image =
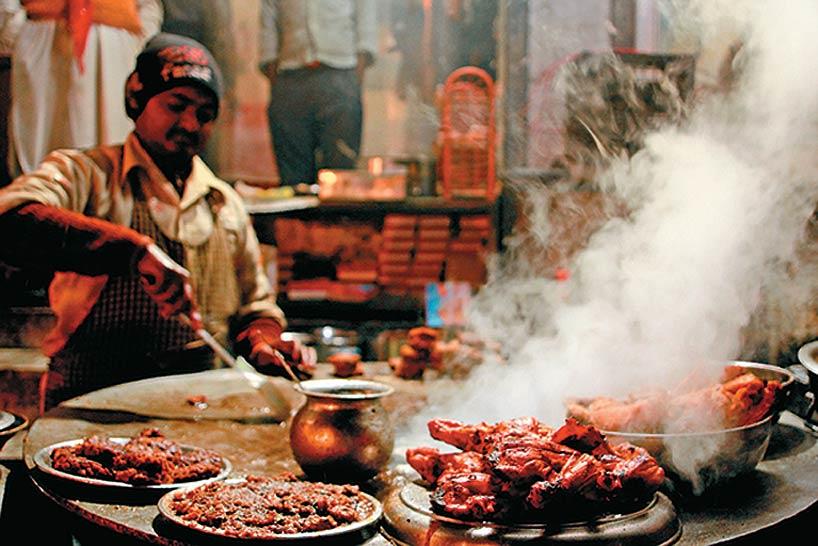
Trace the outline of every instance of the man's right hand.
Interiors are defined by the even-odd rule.
[[[137,269],[142,287],[157,304],[161,315],[166,319],[179,314],[185,314],[190,318],[193,328],[197,329],[202,327],[201,317],[196,307],[192,286],[190,282],[190,274],[185,268],[178,264],[155,244],[151,244],[146,247],[145,254],[137,261]]]

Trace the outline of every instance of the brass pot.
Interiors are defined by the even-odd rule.
[[[380,399],[392,393],[393,387],[372,381],[349,379],[319,379],[299,382],[294,388],[306,396],[306,400],[293,417],[290,428],[290,444],[295,459],[308,476],[324,481],[339,482],[357,482],[364,481],[374,476],[386,466],[394,446],[394,429],[388,414],[381,404]]]

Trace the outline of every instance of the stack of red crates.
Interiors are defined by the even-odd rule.
[[[446,261],[446,280],[468,282],[476,287],[485,282],[486,273],[485,264],[486,256],[492,249],[492,221],[489,215],[469,215],[460,217],[455,234],[449,243]]]
[[[378,257],[378,283],[389,291],[401,292],[421,290],[428,283],[440,282],[443,271],[447,248],[451,237],[449,217],[444,215],[427,215],[387,214],[384,219],[381,248]]]

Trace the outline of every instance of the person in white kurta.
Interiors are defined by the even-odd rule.
[[[90,26],[84,54],[84,70],[80,69],[73,53],[71,34],[64,19],[34,19],[20,17],[25,10],[20,0],[0,0],[0,30],[5,33],[0,39],[0,43],[13,43],[12,58],[12,103],[10,125],[10,150],[9,167],[12,175],[33,170],[50,150],[61,148],[82,148],[122,142],[133,128],[133,123],[127,116],[123,107],[125,82],[145,41],[160,30],[163,10],[160,0],[136,0],[142,31],[137,34],[121,28],[95,23]]]

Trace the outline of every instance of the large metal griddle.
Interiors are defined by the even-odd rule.
[[[242,392],[235,382],[225,381],[229,369],[198,374],[174,376],[117,386],[115,392],[106,389],[83,396],[80,403],[66,404],[51,410],[32,424],[24,448],[25,464],[34,469],[32,457],[39,449],[55,442],[100,433],[116,436],[130,436],[149,426],[156,426],[178,442],[212,448],[233,462],[235,476],[250,472],[272,474],[287,470],[300,472],[289,447],[287,425],[256,412],[260,397],[247,386]],[[697,545],[749,539],[774,531],[780,524],[804,521],[815,515],[818,496],[818,442],[803,421],[785,411],[773,433],[767,455],[754,471],[738,478],[700,498],[686,498],[672,491],[664,492],[678,515],[683,530],[676,544]],[[34,473],[34,484],[63,512],[72,513],[83,521],[122,538],[129,537],[156,544],[176,545],[188,543],[181,537],[169,535],[159,521],[155,498],[142,501],[107,499],[87,495],[44,479]],[[417,410],[425,384],[381,375],[386,366],[367,365],[373,379],[386,381],[395,388],[388,409],[395,415],[407,416]],[[229,413],[197,417],[185,404],[185,396],[206,392],[213,401],[222,393],[233,401]],[[397,469],[393,465],[389,470],[364,488],[384,500],[395,483]],[[300,403],[299,395],[286,380],[276,378],[283,396],[296,408]],[[385,535],[376,532],[372,535],[361,535],[359,543],[369,546],[390,544]],[[330,368],[320,365],[317,377],[328,376]],[[395,461],[400,461],[406,445],[396,449]],[[246,420],[239,414],[247,410],[252,417]],[[135,401],[149,399],[152,407]],[[132,402],[125,404],[122,396],[128,396]]]

